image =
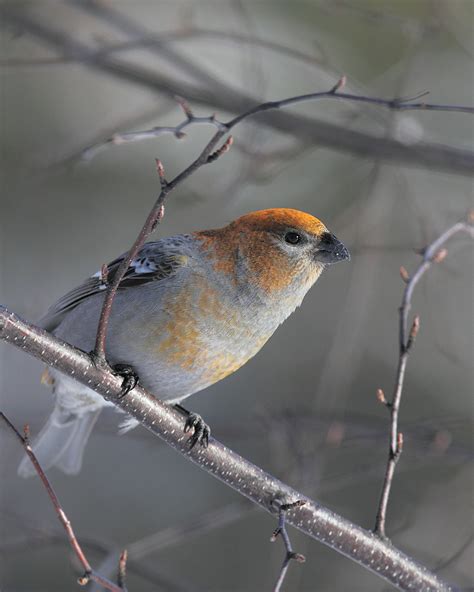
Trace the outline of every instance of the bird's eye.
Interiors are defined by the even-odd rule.
[[[296,232],[292,231],[285,233],[284,240],[288,243],[294,245],[300,243],[302,239],[301,235]]]

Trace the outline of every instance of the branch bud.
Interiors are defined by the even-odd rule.
[[[164,167],[160,159],[155,159],[156,165],[156,169],[158,173],[160,180],[164,180],[165,178],[165,174]]]
[[[119,560],[118,573],[118,577],[117,579],[119,587],[123,589],[125,588],[126,572],[128,555],[128,551],[126,549],[121,552]]]
[[[446,257],[447,255],[447,250],[446,248],[442,248],[433,256],[433,260],[435,263],[439,263],[443,261]]]
[[[187,119],[189,120],[193,119],[194,116],[192,111],[189,105],[185,99],[181,97],[177,96],[175,96],[175,100],[176,100],[183,111]]]
[[[404,438],[403,437],[403,433],[399,432],[397,436],[397,449],[396,453],[399,454],[401,454],[403,447]]]
[[[400,275],[402,279],[405,283],[408,283],[410,279],[408,272],[404,266],[401,266],[399,272],[400,270]]]
[[[151,226],[151,232],[155,232],[156,228],[163,218],[164,217],[165,209],[164,204],[161,204],[155,218],[152,223]]]
[[[107,285],[108,277],[108,266],[105,264],[104,263],[101,267],[101,272],[100,279],[101,283],[105,286]]]
[[[420,325],[420,319],[419,315],[416,315],[413,321],[412,326],[410,332],[409,339],[413,342],[415,339],[419,331]]]
[[[281,530],[278,526],[273,532],[270,538],[270,542],[275,542],[277,538],[281,531]]]
[[[338,81],[331,89],[330,91],[332,94],[336,94],[336,93],[344,88],[346,84],[347,80],[346,76],[344,74]]]
[[[160,180],[160,184],[163,191],[167,186],[167,182],[165,176],[165,172],[164,167],[160,159],[155,159],[156,165],[156,169]]]
[[[122,135],[118,133],[116,133],[112,135],[111,139],[111,143],[115,145],[119,145],[124,143],[125,141]]]
[[[207,161],[208,164],[213,162],[216,160],[225,153],[228,152],[233,143],[233,136],[229,136],[223,145],[218,149],[214,152],[208,156]]]
[[[388,404],[386,399],[385,396],[384,392],[380,387],[378,390],[377,388],[376,395],[377,399],[381,404],[386,405]]]
[[[78,578],[77,581],[80,586],[85,586],[90,582],[90,578],[89,574],[86,573]]]

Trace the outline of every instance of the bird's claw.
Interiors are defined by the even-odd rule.
[[[193,432],[189,439],[190,450],[198,443],[203,447],[207,448],[209,443],[209,439],[211,431],[209,426],[204,421],[200,415],[191,411],[187,417],[184,429],[184,433],[188,433],[191,429]]]
[[[112,369],[114,375],[122,377],[121,394],[120,392],[119,399],[125,396],[132,390],[136,387],[139,381],[139,377],[133,368],[133,367],[127,364],[120,363],[113,366]]]

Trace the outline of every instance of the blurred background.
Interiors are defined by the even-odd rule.
[[[168,136],[96,150],[86,162],[83,151],[115,133],[179,123],[183,118],[174,95],[186,98],[198,116],[215,113],[224,120],[262,101],[329,89],[345,73],[348,92],[388,98],[410,96],[429,89],[431,102],[473,105],[473,2],[460,0],[180,1],[16,1],[1,3],[1,136],[2,160],[0,301],[28,320],[37,320],[52,302],[131,245],[159,190],[154,159],[159,156],[171,178],[198,154],[213,131],[204,125],[190,128],[184,140]],[[249,120],[235,130],[235,145],[220,161],[199,171],[173,193],[155,237],[220,226],[248,211],[270,207],[295,207],[319,216],[351,249],[352,261],[329,269],[298,310],[245,368],[190,400],[188,407],[204,416],[218,439],[280,478],[366,528],[373,528],[386,460],[389,413],[374,397],[378,387],[391,394],[398,356],[397,312],[403,289],[398,267],[414,270],[420,259],[416,251],[473,208],[473,117],[466,114],[415,111],[398,113],[366,105],[320,100]],[[253,592],[271,590],[284,555],[281,541],[268,542],[277,522],[140,428],[122,437],[117,436],[118,414],[104,411],[88,446],[81,475],[70,478],[53,469],[49,476],[95,568],[114,576],[119,549],[129,548],[129,592],[162,591]],[[405,441],[389,507],[387,529],[395,544],[464,589],[473,585],[472,458],[473,250],[468,237],[458,236],[448,246],[448,258],[428,271],[414,295],[413,312],[421,315],[421,330],[409,361],[400,422]],[[39,479],[22,480],[15,474],[22,452],[14,438],[1,427],[0,538],[2,592],[56,592],[76,589],[75,578],[80,573]],[[285,591],[383,591],[392,589],[375,576],[318,543],[290,529],[294,549],[307,557],[305,565],[291,565]],[[1,343],[1,408],[18,427],[28,422],[35,435],[52,409],[51,391],[40,383],[42,364]]]

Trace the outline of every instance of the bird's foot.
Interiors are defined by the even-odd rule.
[[[202,447],[207,448],[209,443],[209,439],[211,432],[211,428],[207,425],[199,414],[193,412],[189,412],[180,405],[174,405],[178,410],[187,416],[184,428],[184,434],[194,430],[188,441],[191,450],[198,442]]]
[[[125,396],[132,390],[136,387],[139,381],[139,377],[133,367],[127,364],[119,363],[112,366],[113,375],[122,377],[121,394],[120,392],[119,399]]]

